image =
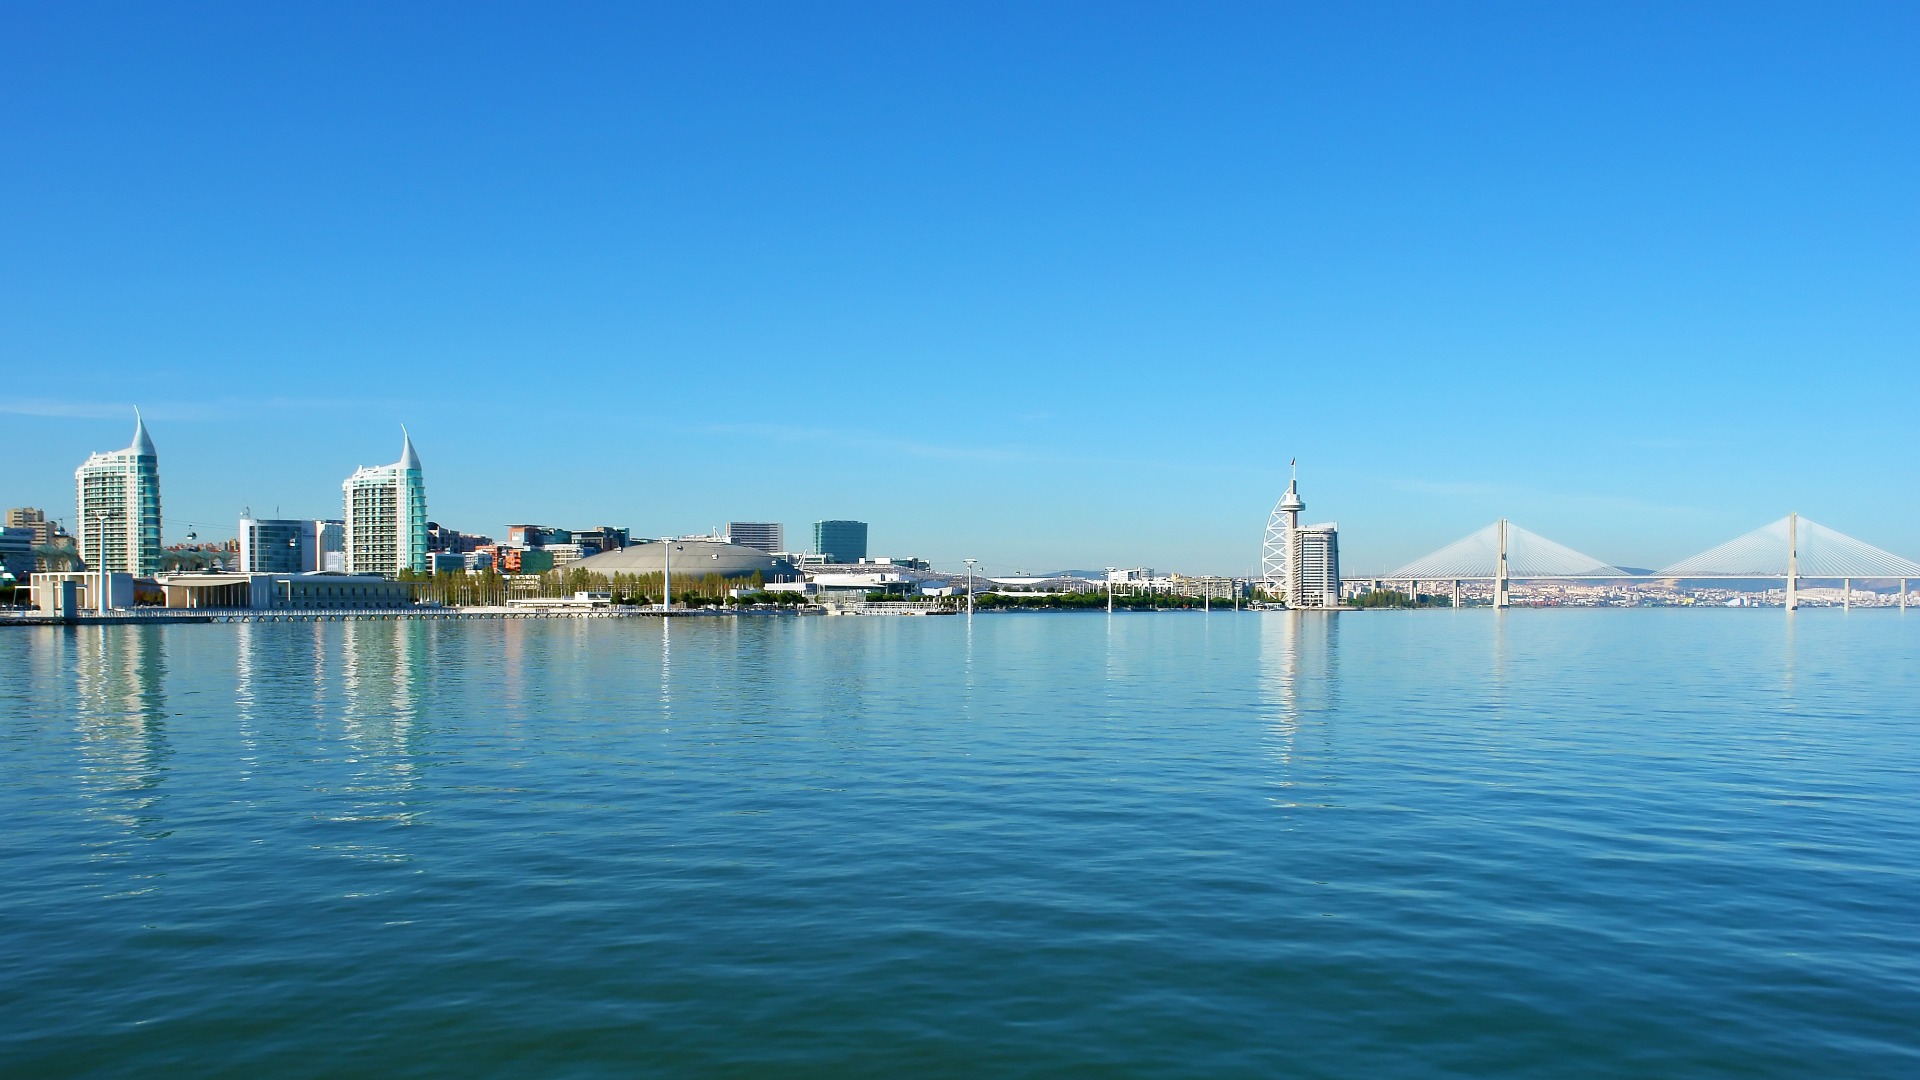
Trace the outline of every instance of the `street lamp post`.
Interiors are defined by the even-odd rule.
[[[1111,566],[1105,567],[1106,577],[1107,605],[1107,613],[1111,616],[1113,609],[1113,573],[1115,568]]]
[[[967,612],[970,617],[974,611],[974,569],[978,560],[969,558],[964,560],[968,570],[967,597]]]

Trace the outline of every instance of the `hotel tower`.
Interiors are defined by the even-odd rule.
[[[92,454],[76,472],[78,549],[81,559],[90,570],[131,573],[139,577],[157,574],[161,568],[161,508],[156,449],[137,410],[133,442],[123,450]]]

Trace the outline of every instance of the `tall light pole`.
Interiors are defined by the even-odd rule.
[[[1107,604],[1107,613],[1111,616],[1113,609],[1113,573],[1116,567],[1105,566],[1106,578]]]
[[[970,617],[974,610],[974,572],[977,560],[969,558],[964,560],[968,570],[967,599],[967,612]]]
[[[89,512],[97,524],[98,543],[95,552],[95,569],[96,609],[99,614],[106,615],[110,609],[107,598],[107,581],[104,554],[104,543],[106,512],[97,508]]]
[[[665,537],[661,542],[665,545],[663,549],[663,614],[670,612],[671,606],[671,589],[670,566],[673,537]]]

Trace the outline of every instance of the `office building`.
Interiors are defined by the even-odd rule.
[[[783,526],[779,523],[757,522],[729,522],[725,533],[727,542],[735,545],[754,548],[769,553],[779,552],[783,546]]]
[[[507,544],[514,547],[535,549],[547,547],[552,544],[569,544],[574,542],[572,530],[533,524],[509,525]]]
[[[89,569],[149,576],[161,570],[161,511],[157,451],[137,411],[133,442],[123,450],[92,454],[76,472],[79,555]]]
[[[403,571],[425,572],[427,567],[427,517],[422,465],[411,441],[403,427],[403,452],[399,461],[390,465],[361,467],[343,484],[345,570],[350,574],[392,577]]]
[[[473,554],[487,561],[476,562],[475,566],[481,568],[490,567],[503,574],[514,575],[543,573],[553,568],[554,562],[552,553],[544,548],[526,548],[507,545],[490,545],[478,549]]]
[[[35,559],[32,529],[25,527],[0,527],[0,574],[11,575],[13,581],[23,586],[28,584],[35,567]]]
[[[344,521],[301,519],[254,519],[249,514],[240,519],[238,533],[238,554],[234,562],[241,573],[290,573],[343,570]]]
[[[826,557],[826,562],[840,564],[853,564],[867,557],[868,526],[866,522],[847,520],[822,520],[813,524],[813,551]]]
[[[565,543],[561,544],[548,544],[542,549],[552,558],[552,568],[562,568],[599,552],[590,550],[584,545],[576,543]]]
[[[628,529],[609,526],[599,526],[587,529],[572,530],[573,542],[591,550],[589,554],[621,550],[630,543],[630,533]]]

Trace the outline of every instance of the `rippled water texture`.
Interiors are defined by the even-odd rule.
[[[1348,614],[991,615],[976,618],[713,620],[658,620],[0,629],[0,1073],[26,1075],[953,1075],[1075,1072],[1163,1076],[1920,1076],[1920,752],[1914,676],[1920,619],[1891,612],[1470,611]]]

